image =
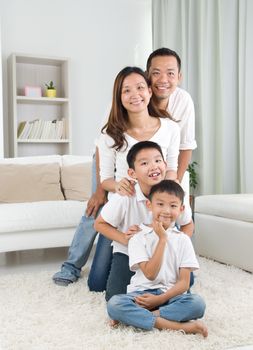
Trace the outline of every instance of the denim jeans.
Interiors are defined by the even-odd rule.
[[[137,305],[134,300],[136,296],[146,293],[157,295],[164,293],[159,289],[155,289],[153,290],[139,291],[126,294],[116,295],[111,298],[107,304],[107,310],[111,319],[119,321],[127,325],[129,325],[147,330],[151,330],[154,327],[157,316],[154,316],[152,312]],[[195,294],[188,293],[182,294],[170,299],[164,304],[159,307],[160,317],[169,320],[179,322],[184,322],[203,317],[205,309],[205,302],[201,297]]]
[[[111,267],[112,257],[112,250],[111,241],[102,235],[100,233],[99,235],[95,253],[91,267],[88,279],[88,286],[90,291],[94,291],[99,292],[106,290],[107,281]]]
[[[97,233],[94,228],[94,218],[92,217],[82,216],[81,220],[75,232],[71,245],[69,249],[68,256],[67,260],[62,264],[60,271],[53,275],[53,279],[63,279],[68,280],[74,282],[80,277],[81,269],[84,266],[88,259]],[[89,282],[92,286],[92,290],[97,291],[101,291],[101,283],[100,279],[105,275],[104,279],[108,280],[107,279],[108,275],[108,266],[111,262],[111,253],[109,245],[105,245],[105,250],[103,248],[105,241],[101,246],[100,252],[101,251],[99,264],[99,268],[95,269],[97,265],[93,265],[89,278]],[[96,189],[96,166],[94,157],[93,156],[92,173],[92,187],[93,193]],[[105,281],[103,291],[105,288],[106,283]],[[98,285],[95,284],[97,280]],[[96,273],[99,274],[96,277]]]
[[[135,274],[129,269],[129,258],[126,254],[118,253],[114,253],[112,257],[112,260],[111,267],[106,286],[106,293],[105,298],[107,302],[113,295],[120,294],[126,293],[127,289],[127,286],[130,282],[131,277]]]

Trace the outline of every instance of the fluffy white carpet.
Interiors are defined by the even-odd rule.
[[[84,270],[82,280],[66,288],[54,285],[51,280],[51,272],[31,273],[1,276],[0,282],[0,350],[81,350],[146,349],[194,350],[203,349],[225,349],[241,345],[253,344],[253,275],[236,268],[227,266],[200,258],[201,269],[198,273],[193,290],[205,298],[207,305],[206,314],[204,320],[209,329],[209,336],[206,340],[199,335],[184,335],[179,332],[157,331],[146,332],[121,325],[118,329],[110,329],[107,323],[107,317],[103,293],[93,293],[89,292],[86,285],[87,271]]]

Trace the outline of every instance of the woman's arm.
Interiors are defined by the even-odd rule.
[[[102,188],[102,186],[100,182],[99,167],[99,154],[97,146],[96,149],[95,154],[96,174],[92,174],[92,176],[96,176],[96,190],[92,195],[89,200],[87,204],[86,213],[87,216],[91,216],[96,217],[97,212],[99,208],[105,204],[107,200],[107,195],[106,191]]]

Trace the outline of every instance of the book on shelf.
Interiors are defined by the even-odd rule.
[[[22,133],[23,130],[26,124],[26,122],[25,121],[21,121],[18,126],[17,135],[18,139]]]
[[[26,139],[35,140],[40,139],[44,140],[49,139],[54,139],[58,140],[66,138],[66,120],[64,117],[62,120],[60,119],[49,120],[35,119],[31,121],[21,121],[18,126],[17,134],[19,139]]]

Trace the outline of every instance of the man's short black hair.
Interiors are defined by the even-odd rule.
[[[182,204],[183,204],[184,198],[184,192],[181,186],[176,182],[172,180],[162,180],[161,182],[153,186],[152,187],[150,191],[149,198],[151,202],[152,200],[152,198],[155,193],[166,193],[174,195],[178,198],[179,198]]]
[[[164,160],[164,158],[161,147],[156,143],[152,141],[141,141],[132,146],[127,155],[127,161],[129,168],[135,169],[134,164],[137,154],[144,149],[154,149],[158,150],[161,155],[163,160]]]
[[[181,69],[181,60],[178,54],[174,51],[168,48],[160,48],[152,52],[148,58],[146,66],[146,70],[148,74],[151,66],[151,62],[154,57],[161,56],[173,56],[176,58],[178,67],[178,70],[180,73]]]

